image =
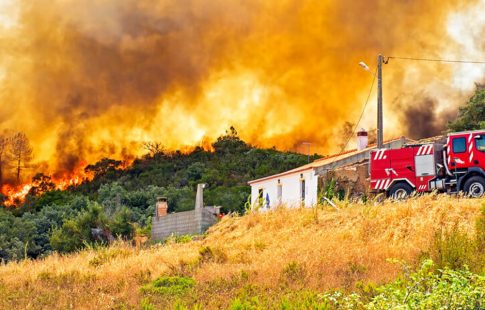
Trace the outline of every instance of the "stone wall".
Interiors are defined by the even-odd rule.
[[[360,197],[364,195],[369,196],[370,190],[369,178],[368,171],[368,161],[364,161],[356,164],[338,168],[326,174],[324,182],[328,182],[328,180],[333,179],[336,183],[336,191],[344,191],[346,195],[350,195],[350,197]]]

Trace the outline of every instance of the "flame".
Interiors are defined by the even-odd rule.
[[[85,163],[81,162],[72,172],[49,176],[49,181],[53,183],[53,188],[49,188],[49,190],[65,190],[71,187],[74,187],[81,184],[81,183],[89,181],[93,179],[93,174],[85,171]],[[3,204],[8,207],[17,206],[24,202],[27,196],[33,188],[37,187],[41,184],[33,181],[25,184],[14,186],[16,185],[5,184],[2,186],[1,191],[5,197]],[[125,169],[127,166],[123,164],[122,168]]]
[[[8,184],[4,184],[6,185],[3,185],[1,190],[4,195],[6,198],[4,202],[5,207],[6,206],[13,206],[23,202],[24,201],[26,196],[29,192],[32,187],[32,184],[26,184],[19,186],[13,186]]]
[[[94,177],[93,173],[85,169],[88,162],[82,161],[75,167],[73,171],[55,174],[48,176],[49,180],[48,181],[53,183],[53,188],[49,188],[49,190],[66,190],[72,187],[75,187],[85,182],[91,181]],[[9,207],[13,206],[17,206],[24,202],[27,196],[34,187],[39,187],[39,183],[34,181],[16,186],[15,185],[5,184],[1,187],[1,193],[5,196],[4,205]],[[117,169],[125,170],[132,165],[133,159],[129,158],[122,161],[121,162]]]
[[[95,162],[103,157],[139,156],[144,153],[141,143],[158,140],[169,150],[207,145],[231,126],[236,128],[244,140],[259,146],[296,150],[302,141],[312,142],[312,151],[324,154],[335,153],[342,138],[337,134],[345,121],[357,122],[373,77],[357,65],[363,60],[374,70],[376,55],[463,59],[483,59],[483,44],[485,0],[450,0],[396,1],[234,0],[164,0],[160,1],[136,0],[9,0],[8,10],[0,8],[0,100],[0,129],[23,130],[32,141],[36,163],[54,175],[66,173],[67,185],[80,161]],[[385,134],[389,137],[402,135],[429,136],[439,131],[474,88],[474,82],[484,81],[485,67],[391,60],[384,68]],[[375,96],[374,92],[360,126],[369,129],[375,126]],[[431,126],[415,126],[415,111],[426,110],[424,121]]]

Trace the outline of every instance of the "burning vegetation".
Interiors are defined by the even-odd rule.
[[[482,37],[485,22],[475,15],[484,10],[480,1],[406,1],[336,1],[332,2],[310,1],[173,1],[98,1],[20,0],[13,2],[8,25],[0,25],[0,100],[5,103],[0,112],[1,128],[14,128],[26,133],[35,147],[37,162],[54,174],[74,171],[81,161],[94,162],[105,156],[120,158],[130,155],[141,155],[140,143],[160,140],[167,149],[198,145],[215,138],[231,125],[241,129],[242,138],[254,145],[294,150],[301,141],[312,142],[312,149],[320,153],[337,152],[336,132],[345,122],[357,120],[372,79],[356,65],[363,59],[372,67],[376,54],[381,51],[386,55],[423,55],[459,58],[478,58],[483,52]],[[483,67],[421,63],[392,60],[384,69],[385,128],[390,137],[410,132],[417,137],[425,132],[415,133],[414,125],[399,121],[403,112],[388,104],[398,99],[405,112],[418,100],[434,102],[433,116],[448,115],[483,76]],[[374,118],[373,108],[369,108],[360,127],[370,128]],[[423,94],[423,98],[415,98],[416,90]]]

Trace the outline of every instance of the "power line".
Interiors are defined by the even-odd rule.
[[[370,98],[371,94],[372,94],[373,86],[374,85],[377,74],[377,69],[376,69],[373,75],[373,78],[369,92],[366,100],[359,118],[353,129],[352,133],[351,134],[348,138],[344,146],[342,147],[341,152],[342,152],[347,148],[348,144],[353,136],[354,136],[357,128],[364,114],[365,110]]]
[[[395,59],[410,60],[419,61],[438,62],[458,63],[473,64],[485,64],[485,61],[481,61],[463,60],[458,60],[442,59],[422,58],[403,57],[389,56],[388,55],[387,59]]]

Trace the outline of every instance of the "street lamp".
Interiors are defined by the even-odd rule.
[[[360,63],[359,61],[359,66],[360,66],[365,70],[369,72],[370,72],[370,68],[369,67],[365,62],[361,61]]]
[[[377,99],[377,148],[379,149],[383,147],[383,118],[382,95],[382,70],[383,56],[379,53],[377,61],[378,66],[377,69],[378,88]],[[372,74],[368,65],[362,61],[358,63],[362,68]]]

